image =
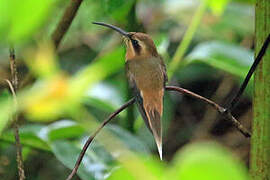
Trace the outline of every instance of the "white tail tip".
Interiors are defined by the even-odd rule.
[[[158,147],[159,157],[160,155],[160,160],[162,160],[162,143],[161,143],[156,147]]]

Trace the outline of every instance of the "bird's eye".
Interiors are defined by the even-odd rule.
[[[134,47],[139,47],[139,44],[137,40],[133,39],[132,38],[132,43]]]
[[[132,44],[132,45],[135,51],[139,54],[141,49],[140,45],[139,44],[138,40],[133,39],[131,40]]]

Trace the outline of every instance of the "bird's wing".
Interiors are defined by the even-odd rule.
[[[145,122],[145,123],[147,126],[149,130],[150,128],[151,132],[152,132],[152,131],[150,127],[149,123],[145,110],[143,106],[143,100],[141,96],[140,92],[136,85],[133,75],[130,73],[129,68],[130,63],[128,60],[125,64],[127,78],[128,78],[129,85],[132,90],[136,100],[137,106],[142,117]]]
[[[158,149],[161,159],[162,157],[162,130],[161,119],[163,108],[163,100],[164,88],[161,86],[165,86],[165,79],[167,78],[166,73],[165,65],[160,63],[158,64],[161,66],[154,66],[153,68],[157,67],[159,70],[159,67],[161,71],[152,71],[151,66],[145,73],[148,75],[142,74],[133,74],[132,71],[131,66],[136,66],[130,61],[126,61],[126,71],[130,86],[133,90],[139,110],[144,120],[144,121],[148,128],[154,136]],[[139,86],[140,88],[137,87],[136,82],[142,83],[146,81],[143,86]],[[153,85],[154,89],[148,89],[150,88],[144,85],[147,84],[149,83],[150,87]],[[157,84],[162,83],[159,85]],[[135,80],[136,77],[136,81]]]
[[[164,88],[166,84],[167,81],[168,83],[168,78],[167,73],[166,66],[162,57],[160,55],[159,58],[158,58],[160,62],[163,75],[164,79]]]

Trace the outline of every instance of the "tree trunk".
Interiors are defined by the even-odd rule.
[[[257,68],[255,72],[254,83],[253,115],[251,147],[250,171],[252,179],[257,180],[270,180],[270,51],[268,47],[265,54]],[[270,0],[257,0],[255,10],[255,32],[256,36],[255,49],[255,55],[256,57],[265,40],[270,31]]]

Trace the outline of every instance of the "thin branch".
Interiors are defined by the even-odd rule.
[[[195,98],[205,102],[211,106],[219,112],[225,119],[229,121],[246,137],[250,137],[251,135],[249,131],[244,128],[242,124],[238,121],[224,108],[220,106],[216,103],[208,99],[190,91],[186,89],[174,86],[166,86],[165,90],[170,91],[175,91]],[[106,120],[104,120],[100,127],[95,131],[93,135],[89,137],[84,146],[79,156],[73,169],[71,173],[66,180],[71,180],[76,173],[85,154],[89,146],[93,140],[103,127],[108,123],[117,115],[126,108],[134,103],[135,103],[135,98],[132,98],[109,116]]]
[[[257,66],[261,60],[265,53],[270,42],[270,34],[269,34],[264,43],[258,54],[247,75],[238,92],[233,99],[230,104],[228,108],[227,109],[230,113],[235,106],[236,106],[239,101],[240,96],[242,95],[245,89],[248,84],[249,81]]]
[[[17,70],[15,58],[15,51],[13,47],[11,46],[9,50],[10,67],[11,72],[12,84],[13,88],[14,86],[14,91],[16,92],[18,88],[18,81]]]
[[[3,80],[7,83],[10,90],[12,94],[14,102],[15,108],[17,108],[18,103],[17,102],[17,98],[15,90],[13,87],[12,83],[7,79],[5,79]]]
[[[205,102],[217,110],[224,118],[230,122],[246,137],[251,137],[251,135],[249,131],[242,126],[240,122],[235,119],[231,114],[230,112],[226,111],[227,110],[216,103],[208,99],[190,91],[183,88],[172,86],[166,86],[166,90],[171,91],[176,91],[182,93],[200,100]]]
[[[15,143],[16,147],[16,156],[17,164],[18,168],[19,180],[24,180],[25,178],[25,174],[23,165],[22,152],[22,147],[20,142],[19,131],[18,120],[18,116],[16,113],[13,118],[14,124]],[[12,93],[14,101],[14,105],[15,111],[17,108],[17,101],[16,92],[18,88],[18,80],[16,63],[15,58],[15,51],[13,47],[10,47],[9,53],[10,55],[9,60],[10,58],[10,65],[12,82],[11,82],[8,80],[6,80]]]
[[[52,35],[52,39],[56,49],[57,49],[61,41],[71,24],[82,2],[82,0],[70,0],[70,3],[66,9],[61,19]]]
[[[71,173],[66,180],[71,180],[76,173],[83,158],[89,146],[93,140],[103,127],[108,123],[117,115],[129,106],[135,103],[135,98],[132,98],[109,116],[100,126],[94,133],[92,136],[90,136],[84,145],[84,146],[81,152],[73,169]]]
[[[176,91],[187,95],[203,101],[207,103],[211,106],[215,108],[217,111],[222,112],[226,110],[214,102],[204,97],[190,91],[186,89],[174,86],[166,86],[166,90],[171,91]]]

